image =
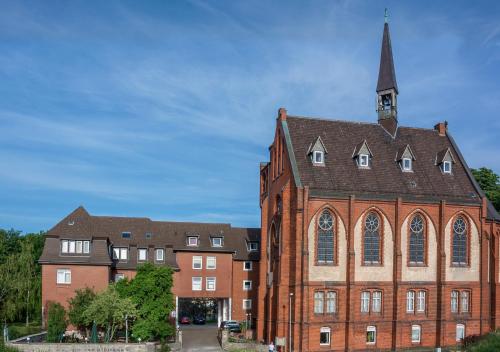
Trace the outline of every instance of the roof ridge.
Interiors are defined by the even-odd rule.
[[[313,117],[294,115],[288,115],[287,118],[296,118],[301,119],[316,120],[323,121],[336,122],[340,122],[357,124],[376,125],[380,125],[377,123],[360,121],[356,121],[340,119],[334,119],[322,117]]]

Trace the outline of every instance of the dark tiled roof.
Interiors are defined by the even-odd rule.
[[[414,198],[425,197],[479,203],[479,195],[471,182],[461,161],[457,158],[451,175],[444,175],[435,163],[437,153],[448,148],[457,156],[448,136],[441,136],[433,129],[399,127],[394,139],[379,124],[340,121],[289,116],[286,121],[301,183],[313,190],[315,194],[338,192],[349,194],[410,196]],[[314,167],[307,153],[307,149],[310,143],[318,138],[319,135],[330,152],[325,158],[325,167]],[[364,139],[373,153],[371,169],[359,169],[352,158],[353,150]],[[398,164],[395,160],[398,152],[405,147],[409,145],[416,159],[413,163],[413,172],[402,172]]]
[[[153,221],[147,218],[99,216],[91,216],[83,207],[79,207],[47,232],[47,237],[57,240],[47,242],[39,262],[45,263],[54,262],[74,262],[91,264],[106,263],[110,264],[111,260],[107,248],[108,243],[115,247],[130,247],[129,260],[125,262],[114,261],[117,268],[134,268],[137,264],[137,248],[148,248],[149,252],[148,258],[152,260],[154,253],[154,248],[165,248],[165,264],[176,267],[175,251],[220,252],[234,253],[234,258],[240,260],[259,260],[258,253],[248,252],[247,247],[247,241],[260,241],[260,229],[233,228],[230,224],[179,222]],[[71,239],[93,239],[91,256],[60,256],[59,239]],[[199,246],[195,247],[187,246],[186,238],[190,235],[199,236]],[[217,237],[223,236],[224,245],[220,248],[211,246],[211,237]],[[130,238],[123,238],[122,232],[130,232]],[[99,238],[104,244],[101,248],[97,246]]]
[[[396,77],[394,66],[390,36],[388,23],[385,23],[384,28],[382,44],[381,51],[381,55],[378,80],[377,87],[376,91],[378,92],[394,88],[398,92]]]

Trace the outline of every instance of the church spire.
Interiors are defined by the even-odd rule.
[[[391,135],[395,135],[397,128],[397,110],[396,99],[398,94],[398,90],[394,66],[389,29],[387,9],[385,11],[385,19],[380,60],[378,81],[376,91],[378,96],[377,103],[378,121]]]

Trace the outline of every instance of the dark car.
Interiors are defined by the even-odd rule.
[[[226,329],[231,332],[239,333],[241,332],[241,328],[239,323],[237,321],[231,320],[229,321],[223,321],[221,324],[220,328],[222,329]]]
[[[182,316],[184,317],[181,317],[180,321],[179,319],[180,324],[190,324],[190,318],[186,316]]]
[[[205,318],[201,316],[198,316],[193,319],[193,324],[202,325],[206,323],[206,319]]]

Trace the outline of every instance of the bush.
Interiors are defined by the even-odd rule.
[[[21,337],[38,333],[42,331],[42,330],[41,326],[39,322],[35,323],[32,323],[27,326],[23,323],[17,323],[8,325],[9,333],[9,338],[10,340],[14,340]]]
[[[468,344],[467,351],[470,352],[481,352],[500,351],[500,334],[498,331],[493,333],[488,334],[480,338],[475,337],[475,343]],[[468,341],[463,341],[466,342]]]
[[[3,335],[1,339],[0,337],[0,352],[19,352],[19,350],[15,348],[9,346],[5,346],[3,340]]]
[[[58,303],[50,302],[48,309],[47,334],[47,342],[61,342],[63,334],[65,333],[67,325],[66,314],[64,307]]]
[[[91,328],[92,324],[87,324],[85,318],[84,314],[96,297],[96,293],[90,288],[86,287],[85,289],[76,290],[76,293],[74,297],[68,300],[69,306],[69,310],[68,315],[70,323],[79,329],[85,329],[87,330]]]

